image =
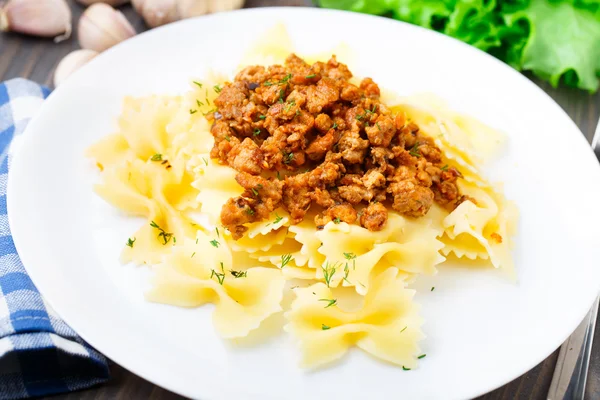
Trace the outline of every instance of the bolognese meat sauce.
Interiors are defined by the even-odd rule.
[[[327,63],[317,62],[311,65],[292,53],[283,65],[249,66],[238,73],[233,82],[226,83],[213,103],[217,106],[211,130],[215,143],[210,155],[238,171],[236,180],[245,190],[241,196],[229,199],[222,208],[221,221],[237,240],[247,229],[245,224],[270,218],[272,212],[281,206],[288,211],[294,224],[301,222],[311,206],[318,206],[321,211],[315,218],[316,227],[321,228],[330,221],[356,223],[372,231],[381,230],[386,224],[388,206],[407,217],[419,217],[427,214],[434,201],[451,211],[464,200],[456,184],[460,172],[443,164],[441,151],[430,138],[421,133],[418,126],[406,119],[403,113],[394,114],[380,99],[380,88],[371,78],[364,78],[358,86],[350,82],[352,74],[346,65],[337,61],[334,55]]]

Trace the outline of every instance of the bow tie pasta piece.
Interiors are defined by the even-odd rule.
[[[223,204],[225,204],[229,198],[240,196],[243,192],[243,188],[234,180],[237,173],[234,169],[221,165],[215,160],[206,158],[206,167],[201,174],[196,176],[196,180],[192,184],[199,192],[197,199],[200,204],[200,212],[208,216],[211,223],[215,225],[220,224],[220,215]]]
[[[177,96],[170,97],[153,95],[139,98],[126,97],[124,101],[122,113],[118,120],[119,130],[137,157],[143,160],[149,159],[156,154],[165,154],[173,138],[167,131],[167,126],[173,117],[181,106],[181,97]]]
[[[474,199],[476,204],[470,201],[465,201],[444,219],[445,234],[442,239],[445,243],[444,254],[454,252],[457,257],[489,259],[494,267],[504,269],[514,278],[514,267],[511,252],[513,246],[512,239],[516,232],[516,226],[518,218],[518,212],[514,203],[506,200],[502,194],[491,187],[485,189],[464,183],[460,187],[462,192]]]
[[[187,241],[184,245],[173,248],[171,254],[165,257],[163,263],[154,267],[155,274],[152,279],[152,287],[145,295],[149,301],[186,307],[197,307],[207,303],[214,303],[213,322],[217,331],[225,338],[245,337],[251,330],[258,328],[261,322],[269,316],[282,310],[280,304],[282,300],[285,281],[279,269],[256,267],[245,270],[234,269],[232,262],[232,255],[226,244],[222,244],[216,248],[211,244],[211,238],[199,232],[198,243]]]
[[[306,264],[299,264],[299,260],[297,265],[306,265],[310,268],[318,268],[325,263],[325,256],[318,251],[322,244],[320,240],[316,235],[314,222],[311,217],[306,217],[303,221],[296,225],[289,226],[289,231],[294,235],[294,239],[301,244],[300,254],[305,257],[307,261]]]
[[[292,302],[291,309],[285,315],[288,322],[284,329],[292,334],[298,340],[302,354],[302,365],[306,367],[316,367],[340,359],[353,345],[376,357],[395,364],[413,368],[416,364],[417,356],[420,352],[418,342],[424,337],[420,329],[423,320],[418,315],[418,310],[413,301],[414,291],[406,289],[402,280],[396,278],[398,271],[394,268],[390,268],[379,275],[373,282],[371,289],[364,298],[364,305],[360,310],[352,312],[345,311],[339,308],[331,289],[321,282],[308,287],[295,289],[296,299]]]
[[[147,218],[147,222],[130,238],[130,243],[124,249],[122,255],[122,262],[128,262],[132,261],[137,264],[158,262],[163,254],[169,251],[169,247],[176,243],[177,237],[181,240],[192,235],[194,231],[185,217],[168,200],[180,199],[188,197],[185,193],[189,188],[173,183],[173,175],[161,165],[135,159],[113,167],[103,173],[103,182],[95,186],[96,192],[105,200],[114,206],[130,214]],[[182,194],[175,195],[179,186]],[[165,191],[170,195],[170,199],[165,196]]]
[[[314,234],[323,245],[317,251],[326,258],[326,262],[317,271],[317,277],[326,281],[329,286],[336,287],[343,279],[343,286],[355,286],[358,293],[363,294],[368,293],[370,281],[376,274],[393,266],[410,276],[419,273],[431,275],[436,273],[435,265],[444,261],[444,257],[440,255],[439,251],[444,245],[436,238],[440,233],[439,229],[432,228],[432,221],[426,218],[416,219],[406,218],[394,212],[390,212],[388,222],[381,231],[373,232],[357,225],[349,225],[343,222],[338,224],[330,222],[320,231]]]

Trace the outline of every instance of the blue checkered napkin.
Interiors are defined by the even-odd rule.
[[[8,224],[6,196],[7,178],[12,156],[18,146],[20,137],[32,116],[37,112],[43,101],[49,94],[49,89],[23,79],[14,79],[0,84],[0,399],[13,399],[57,393],[82,389],[107,380],[109,376],[107,361],[103,356],[88,345],[68,326],[59,317],[44,300],[30,279],[16,251]]]

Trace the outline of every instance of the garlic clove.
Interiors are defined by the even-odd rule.
[[[54,86],[57,87],[69,76],[83,65],[99,54],[98,52],[86,49],[80,49],[72,52],[65,56],[59,63],[54,73]]]
[[[89,6],[96,3],[104,3],[113,7],[117,7],[127,3],[131,0],[76,0],[80,3],[86,6]]]
[[[124,40],[128,39],[136,34],[134,29],[121,12],[116,10],[104,3],[96,3],[86,9],[79,21],[78,30],[78,39],[81,47],[85,49],[89,49],[101,52]]]
[[[49,37],[55,37],[56,42],[69,38],[71,33],[71,12],[66,0],[9,0],[0,11],[0,31],[12,31],[36,36]]]
[[[188,18],[203,15],[211,12],[210,9],[210,0],[178,0],[177,4],[178,8],[178,13],[181,19]]]
[[[244,4],[244,0],[210,0],[210,12],[217,12],[228,11],[241,8]]]
[[[177,4],[177,0],[132,0],[132,3],[137,12],[141,15],[148,26],[152,28],[176,21],[179,19]],[[198,0],[199,2],[203,2],[205,0]]]

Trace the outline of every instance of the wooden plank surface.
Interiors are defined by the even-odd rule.
[[[16,77],[27,78],[50,86],[54,70],[59,60],[70,51],[77,48],[76,33],[78,27],[74,26],[74,36],[70,39],[57,45],[48,39],[42,39],[13,34],[0,35],[0,81]],[[88,390],[63,395],[53,396],[54,400],[79,399],[135,399],[140,398],[161,400],[182,398],[148,382],[112,362],[111,369],[113,377],[110,382]],[[586,138],[590,142],[600,115],[600,92],[593,95],[574,89],[563,88],[555,89],[548,84],[535,79],[531,79],[537,84],[559,104],[577,124]],[[545,360],[527,373],[504,386],[480,398],[482,400],[545,399],[547,394],[557,358],[556,351]],[[591,363],[591,368],[586,390],[586,398],[591,399],[600,399],[600,344],[594,348]],[[311,0],[246,0],[246,7],[277,6],[311,6]],[[121,9],[139,33],[146,29],[142,20],[128,5]],[[72,3],[74,22],[81,15],[83,7]],[[596,331],[596,342],[600,341],[600,326]]]

